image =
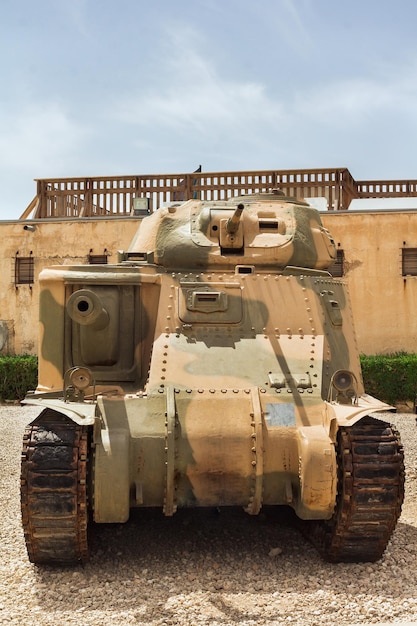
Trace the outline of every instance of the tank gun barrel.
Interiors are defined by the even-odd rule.
[[[228,220],[226,224],[226,230],[228,234],[234,234],[237,232],[239,225],[241,216],[244,208],[244,204],[240,203],[237,207],[232,216]]]

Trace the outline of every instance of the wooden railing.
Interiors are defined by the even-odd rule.
[[[398,180],[378,181],[374,181],[359,181],[356,183],[358,196],[360,198],[382,198],[417,197],[417,180]]]
[[[159,175],[115,176],[110,177],[37,179],[37,194],[22,215],[21,219],[69,218],[123,216],[135,214],[136,198],[147,198],[147,205],[150,212],[167,202],[180,201],[195,198],[211,201],[225,200],[234,196],[266,191],[273,188],[280,188],[289,196],[309,198],[325,198],[329,210],[348,210],[351,201],[356,198],[417,197],[417,181],[364,181],[356,182],[347,168],[331,169],[277,170],[171,174]]]

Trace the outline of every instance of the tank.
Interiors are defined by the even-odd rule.
[[[132,508],[156,507],[170,517],[181,507],[241,507],[250,515],[258,515],[263,507],[291,506],[303,530],[326,561],[376,561],[384,552],[400,514],[404,490],[403,450],[396,429],[377,415],[393,408],[365,393],[346,282],[328,273],[336,257],[334,240],[322,224],[319,213],[305,202],[276,191],[239,197],[226,201],[188,201],[168,204],[140,220],[132,244],[113,265],[55,266],[40,273],[40,332],[38,388],[24,402],[40,406],[40,415],[27,427],[23,441],[21,481],[22,522],[30,561],[41,564],[85,562],[89,557],[89,525],[127,522]]]

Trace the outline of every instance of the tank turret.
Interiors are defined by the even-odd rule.
[[[287,198],[276,190],[270,193],[239,197],[226,202],[202,202],[194,200],[179,204],[172,204],[156,212],[144,221],[132,243],[129,253],[153,254],[153,262],[167,268],[228,267],[232,267],[239,263],[255,263],[260,267],[272,267],[276,270],[290,266],[314,269],[326,269],[335,261],[335,246],[330,234],[322,225],[318,211],[302,201]]]
[[[331,561],[375,561],[382,556],[400,514],[404,491],[404,466],[401,442],[395,429],[376,415],[392,408],[365,393],[346,282],[329,274],[336,248],[317,211],[305,202],[275,191],[219,201],[172,202],[140,221],[131,245],[113,266],[55,266],[40,274],[40,337],[38,389],[25,400],[43,409],[25,433],[22,454],[22,519],[29,559],[36,563],[73,563],[89,559],[88,524],[126,522],[132,508],[159,507],[164,516],[172,516],[180,507],[240,507],[255,516],[265,507],[291,506],[304,530],[324,558]]]

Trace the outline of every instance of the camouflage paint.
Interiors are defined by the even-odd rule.
[[[56,392],[64,387],[65,371],[73,367],[89,368],[96,384],[83,395],[86,409],[82,416],[82,401],[76,404],[76,417],[71,414],[73,402],[39,396],[31,401],[51,405],[76,421],[94,426],[94,517],[97,522],[124,522],[131,507],[160,506],[166,515],[172,515],[178,506],[243,506],[248,513],[257,514],[263,504],[289,504],[302,519],[330,519],[335,505],[337,472],[334,443],[339,424],[352,424],[370,411],[388,407],[364,394],[347,290],[343,281],[333,279],[325,270],[335,259],[334,241],[321,224],[319,212],[304,203],[275,193],[236,198],[229,202],[201,202],[193,200],[163,208],[143,220],[129,250],[115,266],[54,268],[41,275],[41,322],[43,329],[39,391]],[[330,397],[332,375],[338,370],[349,370],[358,381],[356,401],[340,405]]]

